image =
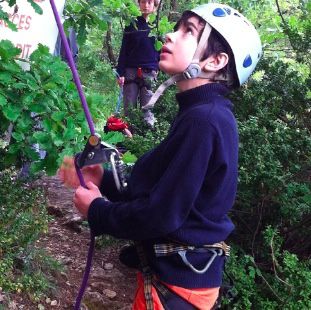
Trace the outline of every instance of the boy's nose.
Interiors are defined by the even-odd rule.
[[[167,33],[165,36],[165,42],[172,42],[173,40],[172,41],[173,35],[173,33]]]

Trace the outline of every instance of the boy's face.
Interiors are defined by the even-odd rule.
[[[156,10],[156,8],[154,4],[154,0],[140,0],[139,3],[139,7],[141,12],[144,17],[146,17],[151,14]]]
[[[176,31],[172,33],[168,33],[166,36],[165,43],[161,50],[160,59],[159,65],[160,69],[168,74],[172,75],[183,72],[188,67],[192,60],[198,44],[198,40],[201,33],[205,25],[199,22],[199,18],[192,16],[186,21],[181,23]]]

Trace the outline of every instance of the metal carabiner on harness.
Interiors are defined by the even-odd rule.
[[[75,160],[77,168],[81,169],[81,168],[85,166],[99,164],[109,162],[111,165],[112,170],[116,187],[121,192],[125,190],[127,186],[126,178],[124,174],[125,166],[121,158],[118,150],[110,144],[103,142],[98,134],[90,136],[82,152],[77,154]]]
[[[182,258],[183,263],[196,273],[201,274],[205,273],[209,268],[217,256],[223,256],[230,257],[230,246],[225,243],[226,242],[221,241],[213,244],[209,244],[198,246],[188,245],[175,243],[171,243],[155,244],[154,246],[154,250],[156,257],[160,257],[172,255],[177,254]],[[187,251],[198,253],[205,253],[208,251],[214,254],[211,257],[208,261],[203,269],[198,269],[193,266],[189,261],[187,257]]]
[[[223,250],[221,249],[213,249],[209,248],[211,249],[203,249],[206,251],[207,250],[213,253],[212,257],[209,259],[207,263],[203,269],[198,269],[193,266],[189,261],[186,256],[186,254],[188,250],[182,250],[177,252],[180,256],[185,265],[189,267],[190,269],[196,273],[201,274],[205,273],[209,268],[217,256],[222,256],[223,254]],[[200,249],[196,249],[198,250]],[[197,252],[199,251],[195,251]]]

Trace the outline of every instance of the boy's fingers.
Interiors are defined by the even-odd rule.
[[[62,166],[67,168],[71,168],[74,167],[74,159],[73,157],[65,156],[63,160]]]
[[[97,189],[98,187],[92,182],[90,181],[86,183],[87,188],[91,190],[92,189]]]

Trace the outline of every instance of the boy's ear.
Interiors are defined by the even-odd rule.
[[[212,72],[216,72],[220,70],[226,66],[229,60],[229,58],[227,54],[225,53],[218,53],[220,54],[209,56],[207,59],[203,61],[203,65],[202,70],[205,71]]]

